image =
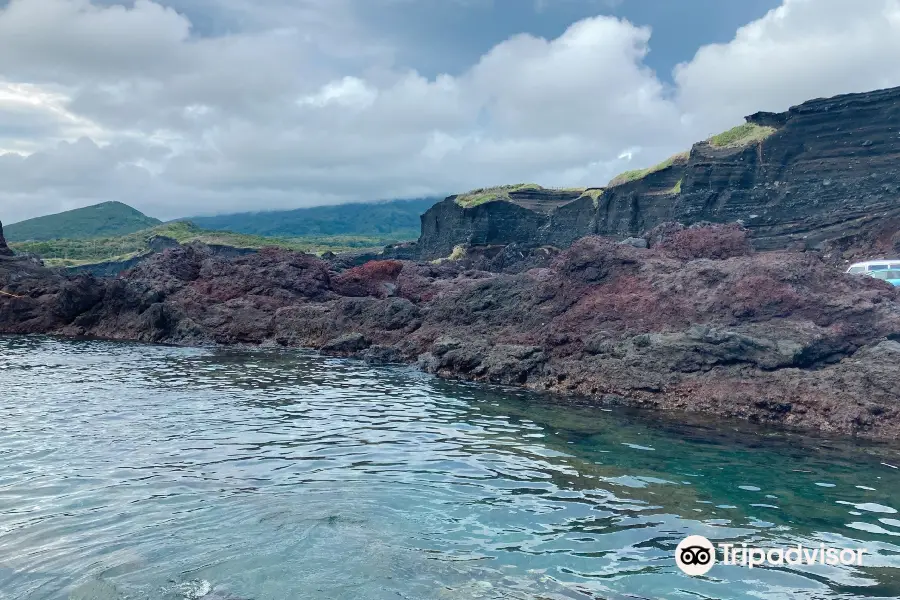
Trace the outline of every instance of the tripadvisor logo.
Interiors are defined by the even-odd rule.
[[[677,566],[686,574],[692,576],[698,576],[706,574],[716,562],[715,550],[711,542],[706,537],[695,535],[687,537],[678,544],[675,553],[675,558]]]
[[[788,565],[792,566],[807,565],[847,565],[862,566],[865,549],[829,548],[822,545],[818,547],[805,547],[800,544],[786,548],[772,548],[768,549],[749,547],[745,544],[718,544],[721,554],[721,563],[725,565],[753,568],[765,565],[778,566]],[[717,561],[716,549],[706,537],[694,535],[686,538],[679,543],[675,551],[676,564],[686,575],[699,576],[706,574]]]

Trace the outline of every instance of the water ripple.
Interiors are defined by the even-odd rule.
[[[851,598],[900,596],[897,502],[900,492],[894,449],[750,432],[722,432],[713,424],[677,425],[651,416],[555,406],[521,393],[438,381],[411,370],[378,368],[299,352],[186,349],[129,344],[0,337],[0,596],[13,599],[180,598],[214,594],[252,599],[513,598]],[[717,565],[709,578],[689,579],[674,568],[673,547],[688,534],[761,546],[826,544],[869,548],[873,559],[865,566],[749,570]]]

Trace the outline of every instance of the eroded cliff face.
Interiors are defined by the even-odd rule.
[[[418,243],[422,258],[432,259],[448,256],[457,245],[472,246],[502,245],[520,242],[535,242],[544,238],[550,222],[564,220],[569,228],[587,214],[589,222],[592,217],[582,210],[581,191],[530,190],[521,193],[515,192],[509,193],[510,201],[494,201],[465,208],[457,203],[457,196],[452,196],[430,208],[421,218],[421,234]],[[593,227],[593,223],[585,223],[579,229],[582,235],[570,239],[571,232],[565,233],[565,245],[589,233]],[[593,206],[591,199],[586,197],[588,205]]]
[[[606,188],[597,199],[574,195],[571,202],[559,204],[557,192],[532,190],[530,202],[492,202],[469,208],[460,207],[453,196],[429,210],[422,218],[422,235],[419,242],[423,258],[446,257],[455,245],[521,243],[567,246],[585,235],[636,236],[667,220],[690,224],[705,221],[725,223],[739,221],[747,226],[755,247],[765,249],[796,247],[836,250],[844,259],[860,252],[860,244],[869,244],[874,252],[900,253],[900,238],[896,234],[900,216],[900,87],[809,101],[782,113],[757,113],[746,118],[748,123],[775,128],[776,132],[761,141],[719,148],[707,141],[693,145],[687,160],[658,170],[636,180]],[[544,210],[535,210],[545,195]]]
[[[3,233],[3,229],[2,222],[0,222],[0,256],[12,256],[13,254],[12,250],[8,246],[5,240]]]
[[[900,214],[900,87],[863,94],[854,94],[810,101],[781,114],[758,113],[747,118],[749,122],[777,127],[777,131],[762,143],[734,152],[713,151],[708,144],[695,145],[673,213],[675,220],[693,222],[698,220],[727,221],[743,220],[759,248],[779,248],[799,241],[807,247],[819,247],[823,242],[861,234]]]

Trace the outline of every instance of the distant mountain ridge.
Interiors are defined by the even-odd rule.
[[[162,224],[160,220],[148,216],[121,202],[112,201],[95,205],[31,219],[7,225],[5,229],[6,237],[8,242],[41,241],[57,239],[84,239],[125,235]]]
[[[47,266],[72,268],[91,271],[97,274],[112,274],[134,265],[151,254],[177,245],[198,242],[215,248],[220,252],[227,248],[235,252],[254,251],[266,247],[274,247],[310,253],[333,252],[368,252],[375,251],[398,240],[386,237],[368,236],[313,236],[289,238],[257,236],[226,231],[210,231],[201,229],[186,220],[166,223],[121,236],[80,239],[57,239],[37,241],[11,242],[11,250],[19,254],[28,254],[40,257]],[[3,247],[0,243],[0,257],[4,254]]]
[[[178,220],[191,222],[203,229],[226,231],[263,236],[288,237],[348,235],[389,236],[401,239],[416,239],[420,230],[420,216],[440,200],[440,198],[417,199],[331,205],[276,211],[238,213],[205,217],[189,217]]]
[[[399,241],[416,239],[420,231],[420,216],[440,200],[439,197],[310,207],[290,210],[234,213],[221,215],[180,218],[170,222],[189,222],[204,230],[225,231],[262,237],[295,238],[346,236],[388,238]],[[161,225],[162,221],[148,216],[122,202],[110,201],[91,206],[26,220],[6,226],[6,237],[9,242],[40,242],[52,240],[78,240],[124,236]]]

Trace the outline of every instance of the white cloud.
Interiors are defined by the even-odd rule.
[[[174,69],[190,69],[181,50],[190,33],[190,23],[174,11],[147,0],[136,0],[133,7],[127,10],[124,6],[96,7],[88,0],[13,0],[3,12],[0,22],[0,69],[9,77],[22,76],[55,83],[80,83],[90,78],[102,81],[114,81],[137,73],[162,76]]]
[[[677,119],[674,106],[663,98],[661,82],[642,64],[649,47],[650,31],[610,17],[598,17],[574,23],[561,37],[550,41],[522,35],[498,44],[471,71],[475,91],[483,97],[497,125],[508,135],[521,135],[522,131],[549,136],[589,131],[600,133],[619,141],[627,129],[640,136],[645,128],[665,132],[672,119]]]
[[[306,105],[321,108],[331,105],[335,105],[344,108],[357,108],[364,109],[370,107],[378,97],[378,91],[372,88],[359,78],[347,76],[341,80],[327,84],[315,94],[302,97],[299,101],[300,105]]]
[[[780,111],[809,99],[900,85],[900,2],[893,0],[784,0],[783,4],[762,18],[739,29],[731,42],[702,47],[691,62],[677,66],[675,74],[680,103],[688,116],[708,133],[713,133],[742,116],[761,110]]]
[[[0,15],[0,107],[0,150],[31,155],[0,154],[0,218],[11,221],[45,212],[112,199],[122,200],[161,218],[246,209],[283,208],[330,202],[447,193],[494,183],[534,181],[547,185],[599,185],[621,170],[654,163],[701,137],[740,122],[742,116],[758,110],[781,110],[812,97],[900,84],[900,11],[897,0],[785,0],[783,7],[740,29],[730,43],[703,47],[675,72],[675,87],[669,90],[644,63],[652,41],[650,29],[603,16],[577,22],[555,40],[522,35],[503,40],[462,73],[427,78],[410,68],[391,65],[392,50],[354,21],[351,0],[262,0],[254,4],[244,0],[169,0],[182,10],[215,4],[226,18],[228,32],[199,35],[188,14],[145,0],[127,6],[94,4],[88,0],[12,0]]]

